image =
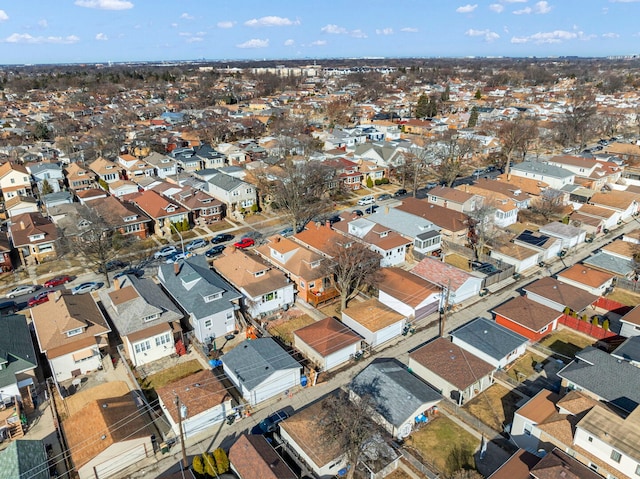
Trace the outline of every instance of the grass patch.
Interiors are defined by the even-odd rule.
[[[446,263],[456,267],[465,271],[471,271],[469,263],[470,259],[458,254],[454,253],[445,256],[444,261]]]
[[[330,317],[335,316],[339,318],[341,318],[340,306],[340,299],[338,296],[337,301],[337,302],[330,304],[324,306],[320,308],[318,308],[325,316],[329,316]]]
[[[299,329],[314,323],[314,319],[304,313],[302,315],[287,319],[270,322],[267,326],[269,333],[280,338],[285,343],[290,345],[293,344],[293,332]]]
[[[634,307],[638,304],[640,304],[640,294],[634,293],[630,291],[625,290],[621,288],[614,288],[613,292],[607,295],[607,299],[613,300],[625,305]]]
[[[387,474],[386,479],[411,479],[411,476],[402,469],[398,468],[388,475]]]
[[[527,378],[536,373],[534,368],[536,364],[541,363],[546,359],[544,357],[528,352],[512,364],[506,372],[509,377],[519,382]]]
[[[202,370],[202,366],[198,360],[190,360],[159,372],[155,374],[148,376],[145,381],[145,387],[142,389],[155,389],[166,385],[170,383],[188,376]]]
[[[476,468],[473,454],[479,445],[479,440],[447,417],[439,416],[432,420],[419,430],[415,432],[406,440],[406,444],[416,449],[423,458],[448,476],[460,468]]]
[[[520,396],[499,384],[494,384],[467,403],[463,406],[468,412],[493,429],[498,432],[502,431],[505,424],[512,422],[514,413],[517,408],[516,404],[521,398]]]
[[[594,343],[594,339],[580,334],[566,328],[562,328],[543,338],[540,342],[541,345],[552,350],[555,353],[571,358],[573,358],[577,352]]]

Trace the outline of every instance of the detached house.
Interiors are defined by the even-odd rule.
[[[176,191],[176,187],[164,191],[162,195],[179,203],[190,211],[190,222],[195,225],[202,226],[220,221],[223,217],[224,213],[224,206],[222,202],[204,191],[193,187],[184,186]]]
[[[50,365],[55,380],[59,382],[94,371],[102,367],[102,350],[108,347],[108,334],[111,330],[91,294],[73,295],[68,291],[57,291],[49,293],[49,301],[31,308],[31,314],[40,351],[45,355]]]
[[[543,182],[549,185],[549,187],[557,190],[561,189],[564,185],[573,184],[575,179],[576,174],[564,168],[544,163],[525,161],[520,163],[512,164],[510,171],[511,175],[534,180],[538,182]]]
[[[596,193],[591,197],[590,202],[592,204],[599,207],[614,211],[618,214],[619,221],[626,221],[639,212],[639,207],[638,195],[631,192],[614,190]]]
[[[113,287],[108,290],[100,290],[100,296],[102,303],[124,344],[127,355],[133,366],[137,367],[169,356],[175,353],[174,345],[176,340],[182,339],[182,329],[180,325],[180,319],[184,316],[163,292],[158,285],[149,279],[143,278],[139,279],[132,275],[125,275],[114,279]]]
[[[439,186],[430,190],[428,194],[428,201],[434,204],[445,208],[464,213],[469,213],[475,210],[481,206],[483,202],[482,196],[456,189],[443,186]]]
[[[319,304],[335,298],[339,295],[331,278],[320,266],[331,260],[324,256],[290,239],[279,235],[275,235],[267,239],[265,244],[255,249],[262,257],[284,272],[295,285],[299,298],[309,303],[315,307]]]
[[[36,264],[56,256],[55,243],[58,238],[56,227],[49,219],[45,218],[39,213],[23,213],[12,218],[9,228],[12,241],[14,246],[18,251],[22,265]]]
[[[101,157],[93,161],[88,167],[97,175],[98,179],[108,184],[118,180],[122,177],[123,168],[115,162],[106,159]]]
[[[257,192],[254,186],[235,177],[223,173],[219,173],[208,180],[208,190],[211,195],[224,203],[228,212],[249,210],[255,205],[257,205]]]
[[[131,195],[127,195],[123,200],[131,202],[143,211],[153,222],[153,227],[152,231],[157,235],[162,236],[170,236],[176,231],[172,226],[188,222],[188,210],[184,207],[152,190],[148,190]]]
[[[152,176],[155,172],[153,166],[129,154],[122,154],[117,157],[118,164],[123,167],[123,175],[127,180],[135,181],[137,177]]]
[[[31,165],[28,168],[36,184],[39,191],[42,192],[46,181],[52,191],[50,192],[56,192],[60,191],[60,184],[64,177],[60,164],[43,162]]]
[[[152,222],[150,218],[141,211],[135,204],[129,203],[124,203],[111,196],[100,198],[90,202],[87,206],[90,210],[94,210],[99,216],[105,225],[115,230],[119,231],[121,235],[128,238],[133,237],[140,239],[144,239],[149,236]]]
[[[240,301],[243,295],[208,266],[206,259],[202,256],[195,256],[175,264],[160,264],[158,272],[158,279],[163,287],[186,312],[188,316],[188,320],[196,338],[203,344],[209,344],[216,338],[220,338],[237,329],[236,318],[236,311],[240,309]]]
[[[16,163],[6,162],[0,166],[0,187],[5,201],[20,195],[25,196],[31,193],[31,179],[30,174],[24,166]]]
[[[175,159],[165,155],[155,152],[151,152],[149,155],[143,158],[144,162],[151,166],[153,169],[153,175],[163,179],[177,174],[177,167]]]
[[[35,384],[36,378],[35,369],[39,366],[28,324],[24,315],[2,315],[1,322],[7,333],[0,335],[0,404],[7,404],[12,397],[14,402],[18,399],[26,413],[33,411],[33,404],[32,391],[35,391]]]
[[[248,313],[255,318],[287,308],[294,303],[294,284],[280,271],[267,264],[257,255],[237,249],[233,247],[228,247],[221,256],[213,261],[214,268],[245,296],[244,305]]]
[[[380,270],[382,277],[378,284],[378,300],[383,304],[394,310],[407,318],[412,322],[422,321],[429,315],[437,311],[441,300],[442,289],[435,285],[416,275],[397,267],[387,267]]]

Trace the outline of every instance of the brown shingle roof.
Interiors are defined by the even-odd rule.
[[[353,301],[342,313],[363,326],[370,331],[375,332],[403,320],[404,316],[388,307],[375,298],[360,302]]]
[[[441,288],[431,283],[416,275],[396,267],[381,268],[381,279],[378,286],[379,290],[414,308],[432,294],[441,292]]]
[[[523,449],[520,449],[510,457],[508,461],[503,464],[500,468],[490,475],[488,479],[529,479],[530,477],[529,473],[532,467],[540,461],[539,457]]]
[[[49,219],[44,217],[39,213],[23,213],[12,218],[11,233],[14,245],[17,247],[32,244],[48,243],[56,240],[58,237],[56,226]],[[45,238],[31,241],[29,236],[39,235],[43,234]]]
[[[489,374],[496,368],[476,356],[462,349],[458,346],[445,338],[439,338],[410,353],[410,357],[417,362],[457,388],[463,390]]]
[[[293,334],[299,338],[322,356],[327,356],[333,353],[341,350],[353,344],[361,341],[361,337],[335,318],[329,317],[297,330]]]
[[[557,276],[560,281],[564,278],[592,287],[600,287],[612,279],[615,275],[584,266],[581,264],[577,264],[557,274]]]
[[[634,202],[638,202],[638,196],[634,193],[623,191],[614,190],[610,191],[595,193],[589,201],[595,205],[602,205],[602,206],[618,210],[625,210]]]
[[[231,447],[229,451],[229,459],[234,469],[242,479],[297,479],[297,477],[274,449],[263,435],[241,435]]]
[[[584,464],[560,450],[556,447],[552,452],[545,455],[531,470],[532,477],[536,479],[602,479],[602,477]]]
[[[169,200],[151,189],[146,191],[129,195],[125,195],[123,198],[135,204],[148,215],[155,219],[176,215],[187,212],[187,210],[176,201]],[[174,210],[170,211],[171,207]]]
[[[517,410],[517,414],[538,424],[544,421],[553,414],[557,413],[555,405],[559,398],[559,396],[555,393],[546,389],[542,389],[536,395],[520,408]]]
[[[443,229],[453,232],[465,231],[468,227],[468,218],[465,214],[437,205],[415,198],[404,198],[401,205],[396,207],[398,210],[418,216],[431,222],[435,225]]]
[[[599,298],[582,289],[562,282],[557,279],[549,277],[544,277],[524,287],[524,291],[531,292],[570,308],[574,311],[580,312],[595,302]]]
[[[493,312],[506,318],[522,326],[535,332],[540,331],[562,315],[561,313],[529,299],[524,296],[518,296],[494,309]]]

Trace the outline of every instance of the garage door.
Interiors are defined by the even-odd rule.
[[[397,323],[389,326],[380,331],[376,335],[377,339],[375,344],[381,344],[400,335],[402,331],[402,321]]]
[[[325,364],[327,371],[349,360],[352,349],[350,348],[345,351],[339,351],[330,355],[326,359]]]
[[[439,302],[438,300],[433,302],[426,305],[419,309],[415,313],[415,321],[419,321],[423,319],[427,316],[437,311]]]

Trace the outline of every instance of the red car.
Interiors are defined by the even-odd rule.
[[[48,295],[48,291],[44,291],[28,300],[28,304],[27,302],[28,307],[32,307],[36,305],[44,303],[49,301]]]
[[[67,275],[62,275],[64,276],[58,276],[51,279],[45,282],[44,285],[45,288],[51,288],[59,285],[68,283],[72,281],[71,277]]]
[[[254,245],[255,243],[254,239],[248,237],[244,237],[239,241],[235,243],[234,244],[235,247],[240,249],[244,249]]]

